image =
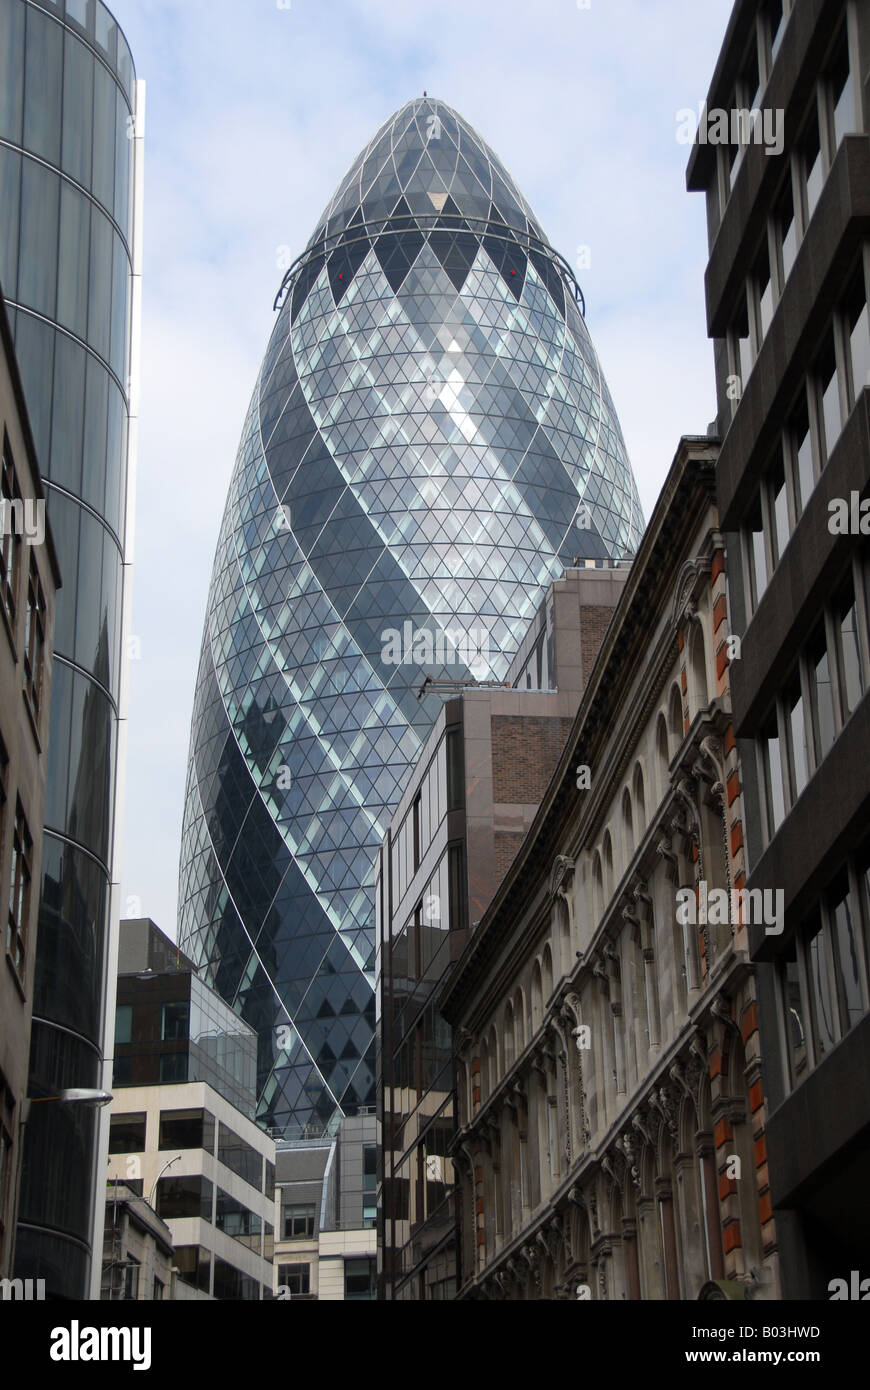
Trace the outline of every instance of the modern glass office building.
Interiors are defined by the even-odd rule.
[[[32,1032],[30,1096],[54,1096],[63,1088],[104,1085],[104,1054],[119,715],[122,698],[122,637],[134,251],[134,193],[137,150],[135,75],[130,50],[113,17],[98,0],[0,0],[0,283],[8,305],[63,581],[57,612],[42,874]],[[82,1106],[34,1105],[26,1128],[16,1263],[20,1276],[45,1278],[49,1296],[83,1297],[89,1286],[98,1113]]]
[[[619,424],[585,321],[581,291],[500,161],[460,115],[425,97],[399,109],[361,152],[280,288],[278,318],[251,402],[218,543],[195,698],[180,872],[180,944],[259,1035],[260,1121],[290,1133],[299,1125],[326,1125],[374,1100],[374,865],[400,791],[441,705],[437,694],[419,692],[424,678],[501,681],[549,584],[575,561],[630,557],[644,523]]]

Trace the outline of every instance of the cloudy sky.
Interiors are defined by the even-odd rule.
[[[461,112],[502,158],[554,244],[572,262],[588,246],[590,265],[581,272],[589,324],[616,404],[648,518],[682,433],[704,433],[715,414],[711,348],[706,338],[703,293],[706,239],[703,198],[685,193],[686,147],[676,140],[678,109],[697,106],[706,94],[733,0],[568,0],[113,0],[147,90],[143,369],[137,494],[133,629],[142,657],[132,664],[122,912],[149,915],[170,935],[176,935],[177,873],[191,707],[213,553],[244,416],[271,328],[281,254],[298,255],[348,166],[390,113],[425,89]]]

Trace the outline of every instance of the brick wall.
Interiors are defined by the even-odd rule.
[[[498,883],[502,881],[526,837],[520,832],[496,832],[494,838],[494,849],[496,870],[495,878]]]
[[[493,800],[495,804],[522,805],[537,804],[541,800],[565,746],[573,723],[571,719],[563,718],[498,716],[492,719]]]
[[[614,608],[607,606],[585,606],[581,607],[580,620],[582,663],[584,684],[588,682],[603,639],[614,613]]]

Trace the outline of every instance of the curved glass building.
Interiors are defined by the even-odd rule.
[[[503,165],[469,125],[444,104],[425,97],[399,109],[358,156],[280,289],[278,317],[249,409],[217,549],[195,698],[180,872],[180,944],[259,1035],[259,1120],[290,1133],[299,1125],[326,1125],[374,1099],[373,886],[376,854],[402,787],[441,703],[434,693],[420,695],[424,678],[501,680],[549,583],[576,559],[628,558],[640,539],[643,517],[619,425],[583,315],[581,292]]]
[[[43,856],[35,975],[29,1095],[54,1097],[62,1087],[103,1087],[117,758],[121,689],[132,285],[134,270],[135,75],[130,50],[113,17],[99,0],[0,0],[0,285],[7,301],[62,577],[57,601]],[[98,1138],[98,1112],[83,1106],[33,1105],[26,1125],[15,1273],[46,1280],[48,1296],[82,1298],[88,1293]]]

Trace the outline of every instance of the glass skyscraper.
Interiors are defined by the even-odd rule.
[[[441,705],[436,693],[420,691],[424,678],[501,681],[549,583],[575,561],[631,557],[644,527],[641,508],[615,411],[584,318],[581,291],[502,164],[464,119],[426,96],[399,109],[360,153],[280,289],[277,321],[251,401],[218,544],[195,697],[180,871],[180,944],[259,1035],[259,1120],[292,1134],[298,1125],[324,1126],[374,1100],[373,867],[406,776]]]
[[[134,192],[137,149],[135,75],[130,50],[113,17],[99,0],[0,0],[0,281],[9,311],[62,577],[57,603],[42,870],[33,1011],[29,1095],[54,1096],[64,1087],[99,1088],[105,1084],[104,1045],[112,936],[110,930],[119,716],[122,710],[122,639],[134,253]],[[98,1142],[98,1113],[84,1106],[33,1105],[26,1125],[15,1273],[45,1280],[49,1296],[81,1298],[88,1294]]]

